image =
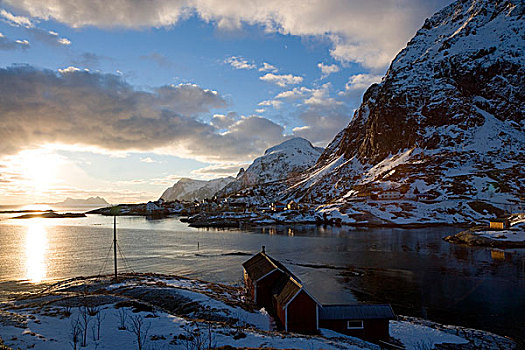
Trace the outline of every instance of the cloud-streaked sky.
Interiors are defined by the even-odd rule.
[[[156,199],[164,189],[181,177],[208,178],[235,174],[240,166],[244,166],[271,146],[293,136],[304,137],[323,147],[348,123],[366,88],[381,79],[389,63],[427,18],[451,1],[447,0],[292,1],[162,0],[145,1],[127,0],[112,1],[92,0],[0,0],[0,190],[0,204],[58,201],[68,197],[104,196],[109,202],[132,202]]]

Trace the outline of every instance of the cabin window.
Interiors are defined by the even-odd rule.
[[[348,321],[347,322],[347,329],[362,329],[364,328],[363,321],[361,320],[350,320]]]

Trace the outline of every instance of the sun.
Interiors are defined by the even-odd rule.
[[[58,176],[61,165],[63,165],[63,160],[59,155],[52,153],[47,150],[29,150],[20,152],[18,156],[19,170],[22,178],[33,188],[38,192],[46,192],[59,182]]]

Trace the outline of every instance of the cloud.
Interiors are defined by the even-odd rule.
[[[352,103],[359,103],[363,94],[372,84],[377,83],[381,81],[382,77],[381,75],[367,74],[357,74],[349,77],[349,79],[345,86],[344,90],[339,92],[338,95],[343,97],[347,100],[352,101]]]
[[[226,163],[222,164],[217,164],[206,166],[206,167],[194,170],[190,173],[200,178],[214,178],[232,176],[236,176],[240,169],[241,168],[245,168],[249,166],[249,163]]]
[[[44,42],[44,43],[57,46],[58,45],[70,45],[71,41],[66,38],[59,37],[59,34],[53,31],[47,31],[40,28],[36,27],[30,19],[26,17],[22,16],[18,16],[11,13],[1,8],[0,12],[0,16],[4,18],[4,21],[13,26],[22,27],[37,40]]]
[[[48,45],[55,46],[69,46],[72,42],[66,38],[60,37],[57,32],[49,31],[33,26],[30,27],[26,27],[25,29],[34,39],[44,43]]]
[[[363,89],[367,89],[371,84],[376,83],[380,82],[383,76],[382,75],[364,74],[356,74],[358,75],[353,75],[349,77],[349,80],[345,87],[347,91],[348,90]]]
[[[283,102],[278,100],[266,100],[259,103],[257,104],[260,106],[271,106],[276,109],[279,109],[281,106]]]
[[[71,43],[71,41],[66,38],[60,38],[56,41],[60,44],[63,45],[70,45]]]
[[[156,163],[156,161],[149,157],[144,157],[146,158],[141,158],[140,161],[146,163]]]
[[[333,139],[335,135],[345,127],[350,122],[351,110],[345,104],[311,104],[302,106],[299,110],[297,114],[298,119],[302,121],[304,125],[293,129],[294,135],[306,138],[315,144],[324,146]]]
[[[263,62],[263,66],[258,69],[258,71],[263,72],[271,72],[275,73],[278,72],[278,68],[266,62]]]
[[[303,87],[296,87],[291,90],[285,91],[282,92],[275,96],[275,99],[282,99],[295,100],[303,98],[306,94],[310,94],[313,90],[309,88]]]
[[[273,83],[279,86],[284,87],[288,85],[300,84],[303,80],[303,78],[299,76],[295,76],[291,74],[285,74],[281,75],[270,73],[265,74],[265,75],[260,77],[259,79],[267,82]]]
[[[126,82],[121,76],[80,70],[75,67],[65,68],[61,73],[48,70],[41,70],[28,66],[15,66],[0,69],[0,138],[0,155],[14,154],[24,149],[40,147],[47,144],[80,146],[85,149],[116,153],[134,151],[145,151],[170,154],[207,161],[221,162],[250,160],[269,147],[285,140],[283,127],[265,118],[255,116],[241,117],[234,113],[213,116],[211,123],[202,122],[202,116],[214,109],[227,107],[226,101],[219,93],[191,84],[171,85],[154,88],[150,91],[137,90]]]
[[[29,42],[26,40],[11,40],[6,37],[1,33],[0,34],[0,50],[7,50],[24,49],[28,47],[29,47]]]
[[[331,83],[327,83],[323,85],[318,89],[314,89],[310,90],[310,97],[304,100],[305,105],[309,105],[328,106],[341,104],[342,102],[335,99],[329,96],[329,91],[331,87]]]
[[[321,63],[318,64],[318,66],[322,73],[321,79],[323,79],[330,75],[330,74],[338,72],[341,69],[336,64],[328,65],[326,65],[321,62]]]
[[[215,92],[192,85],[162,86],[151,92],[135,90],[119,76],[78,71],[76,67],[69,67],[59,74],[49,70],[39,70],[25,65],[0,69],[0,118],[2,126],[1,136],[6,138],[0,147],[0,153],[16,151],[26,146],[57,142],[69,144],[84,144],[112,150],[149,149],[163,145],[179,138],[185,138],[188,133],[197,134],[208,131],[209,127],[190,117],[214,108],[227,106],[225,100]]]
[[[248,70],[255,69],[258,67],[254,64],[250,63],[244,58],[237,56],[232,56],[226,59],[225,59],[224,63],[230,64],[233,68],[238,69],[244,69]]]
[[[331,1],[317,0],[305,2],[301,0],[292,0],[284,2],[280,0],[269,0],[262,2],[247,2],[239,0],[226,1],[212,0],[154,0],[145,2],[132,0],[110,1],[54,0],[51,7],[48,1],[34,0],[3,0],[12,7],[24,11],[32,16],[46,20],[51,18],[76,28],[91,25],[104,28],[117,27],[132,28],[169,27],[193,14],[224,29],[239,29],[244,24],[262,26],[265,31],[306,37],[313,36],[327,38],[332,42],[331,56],[342,62],[356,62],[373,69],[384,69],[394,56],[399,51],[422,24],[425,18],[431,15],[438,9],[451,2],[451,0],[430,0],[426,1],[412,0],[335,0]]]
[[[78,68],[73,66],[69,66],[69,67],[62,69],[58,69],[58,70],[61,74],[65,74],[75,72],[81,71],[82,70]]]
[[[296,113],[296,117],[304,124],[293,129],[294,135],[306,138],[315,144],[325,146],[342,129],[349,123],[351,114],[350,108],[342,102],[330,96],[331,83],[327,83],[316,89],[304,89],[302,95],[304,98],[304,103],[300,105]]]
[[[211,121],[211,125],[215,127],[220,130],[223,130],[228,128],[236,122],[239,118],[238,114],[234,112],[230,112],[225,115],[221,114],[216,114],[212,117]]]
[[[0,12],[0,16],[2,16],[6,22],[12,25],[17,26],[31,27],[32,23],[29,18],[22,16],[17,16],[1,8]]]

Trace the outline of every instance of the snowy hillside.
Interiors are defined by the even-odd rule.
[[[276,188],[269,188],[268,185],[278,182],[292,182],[294,178],[300,175],[307,169],[314,165],[323,151],[322,148],[315,147],[307,140],[303,138],[293,138],[266,150],[263,156],[256,158],[250,166],[244,171],[240,171],[235,181],[228,185],[221,193],[226,194],[234,193],[244,189],[256,187],[262,188],[267,187],[267,192],[274,192],[279,190]]]
[[[221,189],[234,180],[233,176],[206,181],[202,180],[197,180],[186,178],[181,179],[171,187],[165,190],[160,198],[166,201],[185,200],[191,201],[196,200],[201,200],[212,197]]]
[[[364,95],[362,103],[347,128],[338,134],[322,155],[316,165],[289,190],[287,196],[307,202],[330,203],[329,208],[347,221],[353,222],[352,214],[365,214],[381,222],[395,223],[434,222],[465,222],[482,220],[518,206],[525,190],[525,60],[523,43],[525,39],[525,3],[521,1],[462,0],[449,5],[429,19],[394,60],[381,83],[372,85]],[[371,193],[379,193],[389,189],[404,198],[393,201],[359,201]],[[415,201],[417,193],[426,193],[433,201]]]

